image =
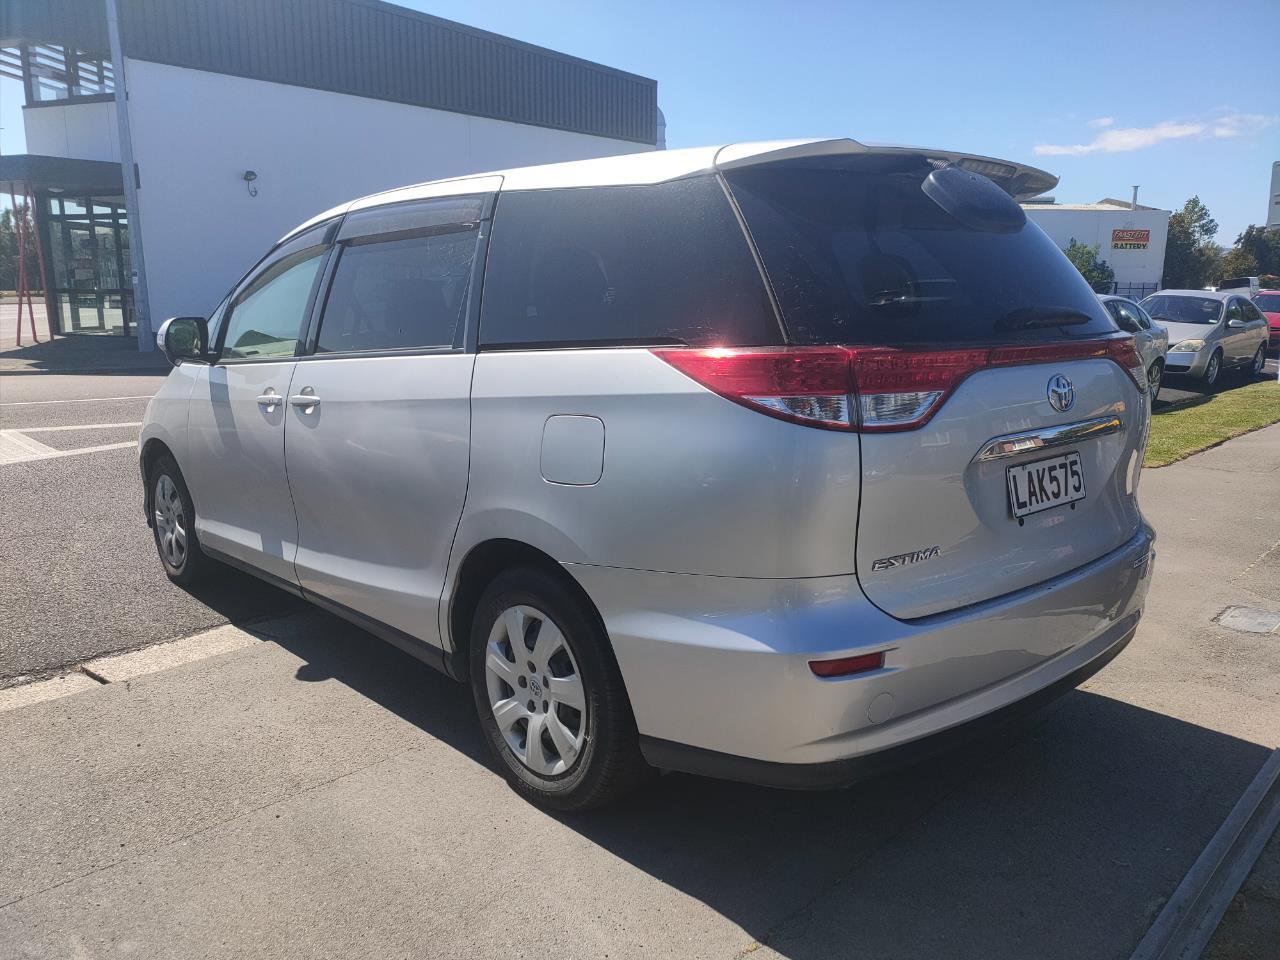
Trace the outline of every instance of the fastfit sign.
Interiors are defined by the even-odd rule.
[[[1150,229],[1113,229],[1112,234],[1112,240],[1111,245],[1112,249],[1148,249],[1150,238]]]

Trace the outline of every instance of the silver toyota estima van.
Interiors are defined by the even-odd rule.
[[[166,574],[187,584],[219,562],[242,568],[349,619],[471,686],[487,740],[511,784],[528,798],[563,810],[603,804],[658,768],[792,787],[837,786],[921,753],[1079,684],[1118,654],[1135,632],[1151,572],[1153,536],[1135,501],[1149,417],[1142,361],[1077,272],[1015,202],[1052,187],[1055,178],[1014,162],[835,139],[658,152],[515,170],[416,186],[368,197],[314,218],[282,239],[207,319],[171,319],[158,336],[176,367],[149,406],[139,446],[147,515]]]

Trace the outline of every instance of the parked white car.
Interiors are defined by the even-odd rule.
[[[1147,371],[1149,391],[1153,398],[1158,395],[1165,366],[1169,343],[1168,332],[1165,327],[1155,322],[1140,305],[1127,298],[1114,295],[1100,295],[1099,299],[1121,329],[1132,334]]]

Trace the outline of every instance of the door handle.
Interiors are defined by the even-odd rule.
[[[308,386],[303,388],[301,392],[290,397],[289,401],[292,406],[299,409],[304,413],[311,413],[320,402],[320,398],[315,395],[313,388]]]
[[[272,388],[268,388],[264,394],[257,397],[257,403],[261,406],[265,408],[268,413],[274,412],[275,407],[284,399]]]

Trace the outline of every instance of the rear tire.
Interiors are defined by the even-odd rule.
[[[1152,363],[1148,369],[1148,384],[1150,396],[1154,399],[1158,397],[1158,395],[1163,374],[1163,361],[1157,360]]]
[[[472,689],[485,738],[509,785],[524,797],[541,806],[564,812],[604,806],[631,790],[651,772],[640,752],[635,722],[618,667],[598,618],[557,578],[541,570],[522,568],[502,572],[482,594],[472,626],[469,654]]]
[[[148,486],[150,495],[152,532],[158,555],[166,574],[173,583],[185,586],[195,583],[208,575],[211,562],[201,549],[195,529],[195,511],[193,502],[180,470],[172,457],[165,455],[157,459],[148,474]]]

